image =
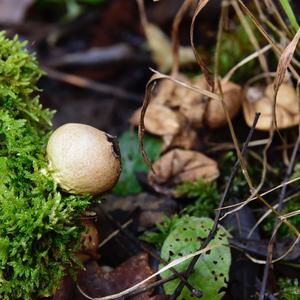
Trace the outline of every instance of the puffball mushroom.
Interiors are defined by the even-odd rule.
[[[77,194],[85,194],[96,195],[101,194],[111,189],[116,183],[119,177],[121,170],[121,164],[118,144],[115,142],[114,138],[102,131],[87,125],[75,123],[70,123],[62,126],[55,130],[48,141],[47,150],[47,154],[49,162],[49,169],[51,170],[53,178],[60,186],[64,190],[70,193]]]

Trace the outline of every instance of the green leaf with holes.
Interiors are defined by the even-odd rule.
[[[227,286],[229,275],[229,271],[231,260],[230,248],[228,246],[227,232],[220,226],[215,237],[209,244],[210,246],[219,245],[201,256],[188,280],[191,285],[203,293],[201,300],[215,300],[222,299],[225,293],[224,290]],[[162,247],[161,256],[165,261],[169,262],[192,253],[198,250],[207,237],[213,225],[213,221],[205,217],[200,218],[185,216],[178,220],[173,230],[166,239]],[[169,295],[174,292],[179,282],[179,278],[164,284],[165,293]],[[191,294],[189,290],[185,287],[180,296],[176,299],[188,300],[197,298]],[[191,260],[190,259],[175,267],[178,272],[182,272],[186,270]],[[166,271],[160,275],[164,279],[172,275],[172,271]]]

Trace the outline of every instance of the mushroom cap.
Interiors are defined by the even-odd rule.
[[[106,133],[91,126],[75,123],[70,123],[62,126],[55,130],[48,141],[47,150],[47,154],[49,162],[49,168],[53,173],[52,175],[54,179],[60,186],[63,189],[70,193],[77,194],[89,194],[94,195],[101,194],[109,190],[114,186],[118,179],[121,171],[121,165],[118,144],[113,142],[113,138],[106,134]]]
[[[224,103],[227,108],[230,119],[232,119],[239,113],[242,103],[243,98],[242,91],[240,86],[231,82],[227,82],[222,84],[222,88],[224,97]],[[214,129],[219,128],[227,124],[227,119],[221,101],[215,99],[211,99],[208,104],[206,110],[205,118],[206,118],[205,122],[209,128]]]
[[[256,93],[255,90],[260,90],[260,88],[253,87],[247,90],[243,105],[243,109],[245,120],[247,125],[251,127],[255,116],[256,111],[262,113],[257,124],[256,129],[265,131],[269,131],[271,129],[273,120],[273,98],[274,94],[273,85],[269,84],[264,90],[264,94],[257,93],[257,99],[251,95]],[[297,94],[295,88],[291,85],[287,83],[283,83],[279,88],[276,100],[276,109],[275,111],[276,115],[277,125],[279,129],[283,129],[291,127],[296,125],[299,123],[298,108],[298,101]]]

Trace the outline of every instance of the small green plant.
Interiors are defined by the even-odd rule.
[[[161,224],[157,224],[157,230],[155,231],[147,231],[139,238],[142,240],[154,245],[157,249],[161,248],[165,240],[170,233],[175,227],[178,220],[179,220],[179,216],[175,214],[170,218],[169,218],[165,216],[164,220]]]
[[[231,257],[230,250],[228,246],[227,233],[221,226],[217,232],[215,238],[208,244],[216,247],[203,254],[199,259],[195,266],[194,271],[189,277],[188,282],[195,288],[200,290],[204,295],[200,298],[204,300],[216,299],[222,299],[224,295],[222,289],[226,287],[229,276],[229,270],[231,262]],[[208,236],[214,222],[208,218],[201,218],[185,216],[176,221],[172,230],[164,242],[161,249],[161,256],[165,261],[169,262],[197,251]],[[174,292],[179,282],[178,278],[165,284],[164,287],[166,294],[170,295]],[[189,290],[185,287],[180,296],[176,299],[187,299],[185,300],[196,299],[191,294]],[[182,272],[187,269],[190,259],[174,267],[178,272]],[[161,274],[161,278],[167,278],[173,274],[169,270]]]
[[[289,278],[280,278],[278,282],[279,289],[279,299],[282,300],[299,300],[300,298],[300,288],[299,283],[297,278],[293,279]]]
[[[138,137],[136,132],[127,132],[129,131],[123,133],[119,140],[119,144],[122,155],[122,170],[120,178],[117,185],[114,189],[114,193],[120,196],[124,196],[141,193],[142,189],[136,177],[136,173],[141,172],[146,173],[149,171],[147,167],[144,162],[139,149]],[[149,158],[153,161],[157,160],[159,156],[161,147],[161,141],[157,138],[147,135],[144,138],[144,146]]]
[[[178,214],[172,216],[171,218],[165,217],[163,222],[161,224],[157,224],[157,227],[155,231],[146,231],[143,236],[139,237],[143,240],[154,245],[159,250],[167,237],[170,233],[175,227],[179,219],[190,216],[199,217],[214,217],[214,210],[217,206],[220,199],[220,195],[217,189],[217,185],[214,183],[207,183],[201,180],[193,182],[186,182],[181,184],[176,187],[176,192],[177,196],[190,198],[195,200],[194,203],[188,205]]]
[[[284,207],[281,213],[282,214],[286,214],[295,211],[300,210],[300,193],[295,193],[289,201],[284,204]],[[275,222],[274,217],[270,216],[271,217],[267,218],[265,223],[263,226],[263,228],[266,233],[271,234],[274,228],[274,226]],[[278,231],[278,237],[295,236],[285,224],[282,224]],[[295,228],[299,228],[300,224],[300,215],[296,215],[294,216],[289,218],[288,220]],[[294,166],[294,171],[290,179],[294,179],[300,177],[300,164],[298,163]],[[297,180],[296,182],[290,185],[296,188],[298,184]]]
[[[181,211],[181,214],[185,214],[198,217],[204,216],[209,217],[207,216],[214,217],[214,210],[217,206],[220,200],[220,195],[217,189],[216,183],[207,183],[202,180],[191,182],[186,182],[181,184],[176,187],[176,194],[180,197],[185,197],[190,198],[195,200],[194,203],[187,206]]]
[[[279,0],[279,2],[281,5],[281,6],[285,13],[288,18],[290,24],[293,29],[294,32],[297,32],[299,28],[299,25],[297,19],[291,6],[288,0]]]
[[[237,64],[244,58],[254,52],[254,46],[250,43],[249,38],[244,28],[241,24],[235,26],[234,31],[227,32],[223,32],[222,41],[220,47],[220,75],[224,76],[229,70]],[[256,67],[258,66],[256,61],[251,61],[238,70],[233,77],[233,81],[237,81],[239,82],[250,78],[255,72]],[[253,24],[247,20],[249,25],[256,34],[256,38],[259,39],[259,35]]]
[[[295,197],[284,205],[284,207],[281,213],[286,214],[295,211],[300,210],[300,193],[299,195],[295,195]],[[274,226],[275,222],[274,217],[268,217],[263,227],[263,229],[269,234],[271,234],[274,228]],[[284,224],[282,224],[278,231],[278,236],[281,237],[291,236],[292,238],[294,235],[294,233],[290,231],[290,229]],[[299,228],[300,226],[300,215],[295,215],[297,216],[290,217],[288,220],[295,228]]]
[[[80,266],[75,254],[80,245],[80,235],[83,229],[80,220],[80,215],[90,203],[90,197],[82,197],[61,193],[54,181],[44,171],[48,164],[46,157],[46,145],[51,129],[51,119],[54,113],[46,109],[42,109],[38,96],[33,96],[38,92],[37,83],[42,73],[37,65],[36,58],[26,50],[26,43],[19,42],[17,37],[11,40],[6,38],[2,31],[0,37],[0,213],[0,298],[4,300],[30,300],[51,295],[59,285],[61,279]]]

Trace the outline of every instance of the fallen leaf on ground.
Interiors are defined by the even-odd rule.
[[[153,24],[147,23],[144,27],[145,34],[148,42],[149,48],[151,52],[153,61],[156,63],[160,71],[164,72],[168,72],[172,67],[173,63],[172,50],[171,42],[169,38],[160,28]],[[179,61],[180,65],[187,65],[195,62],[195,58],[194,53],[191,47],[187,47],[181,46],[179,49]]]
[[[193,181],[201,179],[207,182],[210,182],[216,179],[219,175],[219,171],[216,162],[199,152],[187,150],[175,149],[165,154],[157,161],[153,165],[154,173],[149,171],[148,178],[149,182],[157,192],[172,193],[172,188],[178,184],[187,181]]]
[[[140,209],[138,225],[139,230],[151,227],[163,221],[165,216],[171,217],[176,209],[176,202],[168,197],[156,197],[156,196],[144,193],[135,196],[121,197],[117,197],[112,195],[108,195],[102,205],[103,205],[104,210],[110,213],[119,210],[125,211],[129,214],[137,209]]]
[[[174,135],[178,133],[181,129],[182,125],[184,122],[183,118],[179,114],[167,107],[161,104],[151,103],[148,107],[144,120],[145,124],[145,128],[148,132],[158,136],[169,135]],[[134,113],[130,119],[130,123],[135,126],[138,126],[140,121],[141,109],[137,109]]]
[[[115,269],[109,272],[104,272],[100,266],[98,265],[96,261],[92,261],[86,264],[85,270],[79,271],[77,279],[77,283],[83,292],[91,297],[96,298],[118,293],[132,286],[153,274],[153,272],[148,263],[148,254],[143,253],[130,258]],[[141,300],[150,300],[153,292],[151,289],[142,293],[128,298],[128,299]],[[75,299],[80,300],[87,299],[77,291]],[[151,283],[151,280],[150,280],[147,284]]]
[[[181,90],[185,90],[185,96],[181,97],[180,102],[180,107],[179,111],[186,117],[193,127],[198,128],[203,128],[204,115],[206,112],[207,105],[209,100],[204,96],[200,94],[183,87],[180,87]],[[208,85],[203,75],[189,84],[196,86],[199,89],[204,90],[208,90]]]
[[[152,103],[158,103],[175,109],[179,108],[183,101],[185,101],[186,97],[190,97],[190,95],[196,96],[198,94],[184,87],[179,85],[173,81],[168,79],[162,79],[157,82],[156,88],[153,94]],[[180,74],[173,78],[187,84],[191,84],[191,82],[184,74]]]
[[[246,98],[243,104],[243,108],[245,120],[247,125],[251,127],[255,116],[256,111],[262,113],[257,124],[256,129],[267,131],[271,129],[272,123],[273,99],[274,92],[272,83],[266,87],[262,96],[259,92],[260,88],[259,87],[255,88],[256,87],[249,88],[246,92]],[[277,125],[279,129],[289,128],[298,124],[299,122],[297,93],[293,86],[287,83],[285,83],[280,86],[277,96],[276,105],[276,115]]]
[[[162,152],[165,152],[171,149],[175,148],[179,148],[183,149],[188,150],[195,148],[198,142],[198,138],[197,133],[193,128],[187,127],[181,130],[178,134],[174,135],[164,135],[163,138]]]
[[[66,276],[61,280],[59,289],[56,291],[52,299],[53,300],[68,300],[73,299],[73,295],[75,287],[75,284],[71,277],[72,276]]]

